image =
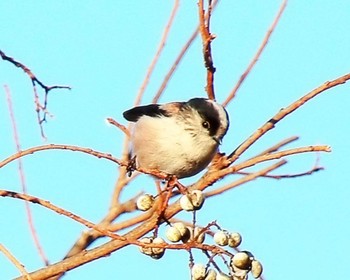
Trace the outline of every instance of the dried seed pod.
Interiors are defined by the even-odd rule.
[[[251,272],[254,278],[256,279],[260,277],[263,271],[263,269],[262,265],[259,261],[255,260],[252,260],[251,267]]]
[[[185,233],[181,236],[181,241],[184,243],[188,242],[190,240],[191,236],[191,231],[189,227],[186,227],[186,230],[182,231]]]
[[[249,271],[247,270],[243,270],[236,267],[234,267],[233,278],[235,280],[248,279],[248,276],[247,275]]]
[[[179,230],[182,237],[190,233],[189,232],[189,231],[185,224],[181,222],[175,222],[177,223],[173,223],[172,225]]]
[[[242,238],[240,234],[236,232],[232,233],[230,233],[229,236],[228,240],[228,244],[231,248],[235,248],[239,246],[241,244]]]
[[[214,241],[217,245],[221,246],[225,246],[227,245],[229,240],[227,232],[220,230],[222,231],[219,231],[215,233],[213,239],[214,237]]]
[[[164,255],[165,249],[163,248],[145,247],[140,246],[139,248],[142,253],[147,255],[150,256],[155,259],[159,259]],[[153,244],[151,243],[158,244],[162,244],[162,243],[166,244],[164,240],[162,238],[158,237],[152,238],[154,237],[145,237],[141,239],[140,238],[140,242],[148,244]]]
[[[183,195],[180,199],[180,205],[182,209],[186,211],[190,211],[199,210],[202,206],[204,202],[204,195],[202,191],[198,190],[193,190],[188,193],[189,194]]]
[[[148,255],[152,255],[152,248],[150,247],[141,247],[140,245],[139,249],[141,252],[142,253]],[[140,239],[140,242],[148,244],[151,244],[153,242],[153,238],[151,237],[145,237]]]
[[[217,274],[215,270],[213,269],[209,269],[209,270],[206,275],[204,279],[205,280],[216,280]]]
[[[153,247],[152,250],[152,254],[150,256],[154,259],[159,259],[163,256],[165,252],[165,248],[157,248]],[[165,241],[162,238],[158,237],[154,238],[154,239],[152,243],[155,244],[162,244],[164,243],[165,245]]]
[[[204,265],[202,264],[194,264],[191,269],[192,280],[204,280],[206,275],[206,269]]]
[[[203,243],[205,239],[205,232],[202,232],[202,228],[198,227],[195,227],[193,231],[191,229],[190,231],[192,235],[192,232],[194,236],[191,236],[191,240],[195,239],[198,243]]]
[[[158,237],[156,237],[154,238],[152,243],[155,244],[163,244],[165,245],[166,243],[163,238]],[[158,255],[162,253],[164,253],[165,249],[166,248],[152,248],[152,253],[156,255]]]
[[[216,280],[232,280],[232,278],[226,274],[221,272],[222,273],[220,273],[216,276]]]
[[[243,251],[241,252],[237,252],[233,257],[231,260],[231,264],[239,269],[248,270],[250,269],[252,260],[247,252]]]
[[[162,258],[165,252],[164,250],[162,253],[158,254],[153,254],[149,255],[152,256],[150,257],[157,260],[161,258],[161,256]]]
[[[177,242],[181,240],[182,236],[180,232],[181,231],[176,228],[177,227],[171,226],[172,227],[168,227],[165,233],[166,236],[169,241],[173,242]]]
[[[142,211],[146,211],[150,209],[153,206],[154,202],[154,197],[152,195],[148,194],[144,194],[139,197],[136,202],[137,209],[141,210]]]
[[[194,190],[189,193],[193,205],[195,208],[195,210],[197,210],[201,208],[204,202],[205,198],[203,192],[199,190]]]

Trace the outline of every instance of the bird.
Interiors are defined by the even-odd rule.
[[[225,108],[215,101],[207,98],[196,97],[191,99],[186,102],[172,102],[164,104],[152,104],[134,107],[124,112],[123,117],[127,120],[133,123],[130,137],[131,147],[130,151],[135,161],[136,167],[160,171],[169,175],[175,176],[179,179],[194,176],[206,168],[210,163],[217,152],[219,146],[229,127],[229,116]]]

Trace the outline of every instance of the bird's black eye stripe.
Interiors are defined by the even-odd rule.
[[[210,114],[206,114],[206,112],[203,113],[199,112],[201,116],[205,121],[202,123],[207,123],[207,127],[204,128],[208,129],[210,135],[212,136],[216,134],[220,126],[219,120],[211,115]]]
[[[199,114],[203,120],[202,125],[204,128],[208,129],[210,135],[212,136],[216,134],[220,126],[220,119],[219,114],[212,104],[208,102],[203,102],[204,98],[194,98],[189,101],[189,105],[197,110]],[[204,127],[204,123],[208,123],[209,127]]]

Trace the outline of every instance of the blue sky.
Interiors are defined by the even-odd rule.
[[[105,117],[112,117],[125,124],[121,113],[132,106],[134,98],[156,49],[171,10],[173,1],[58,1],[1,1],[0,50],[26,64],[46,84],[69,84],[72,91],[59,90],[50,92],[48,109],[55,116],[44,125],[48,143],[79,145],[120,156],[124,136],[116,129],[105,124]],[[259,179],[206,202],[204,209],[198,213],[198,222],[204,225],[215,220],[226,229],[240,232],[243,237],[242,249],[250,250],[264,265],[266,279],[327,279],[331,274],[333,279],[346,279],[348,262],[345,254],[350,248],[348,161],[350,151],[348,142],[350,115],[347,105],[350,101],[349,85],[345,84],[322,94],[285,119],[248,151],[246,157],[251,156],[287,137],[297,135],[301,139],[289,147],[317,144],[329,144],[333,152],[292,156],[288,164],[274,174],[297,173],[310,170],[318,156],[324,170],[311,176],[283,180]],[[334,79],[349,72],[350,44],[348,1],[307,1],[296,0],[289,2],[285,12],[264,53],[240,90],[236,99],[227,108],[232,122],[221,150],[229,153],[279,110],[326,81]],[[42,198],[95,222],[99,221],[107,211],[114,182],[118,175],[116,166],[108,162],[77,153],[62,151],[46,151],[26,157],[23,161],[29,194]],[[212,46],[214,62],[216,67],[215,86],[218,101],[223,101],[235,84],[253,56],[279,8],[280,1],[228,1],[222,0],[213,15],[211,29],[217,36]],[[86,265],[68,273],[64,279],[108,279],[112,277],[136,279],[178,279],[188,279],[188,256],[185,252],[171,251],[158,261],[140,255],[137,248],[129,247],[115,253],[111,256]],[[44,144],[37,125],[30,82],[23,72],[6,62],[0,61],[1,96],[0,101],[0,160],[15,153],[15,149],[3,85],[8,85],[11,91],[22,149]],[[23,202],[1,197],[0,206],[0,240],[30,271],[39,269],[42,265],[29,234]],[[84,229],[84,227],[41,207],[33,206],[34,221],[43,246],[51,262],[58,262]],[[169,67],[198,23],[196,1],[181,1],[177,17],[164,51],[142,101],[145,104],[151,101]],[[205,72],[202,61],[201,42],[197,39],[181,63],[160,101],[186,100],[195,96],[204,96]],[[16,161],[0,169],[0,189],[21,190]],[[144,174],[122,194],[125,200],[141,190],[155,192],[152,182]],[[20,274],[6,258],[0,253],[0,279],[10,279]],[[181,217],[190,220],[191,216],[185,212]],[[193,182],[197,178],[189,178],[184,182]]]

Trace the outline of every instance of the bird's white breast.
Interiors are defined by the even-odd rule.
[[[175,175],[179,178],[192,176],[204,169],[209,164],[217,149],[218,145],[212,138],[205,134],[199,133],[192,134],[176,121],[176,118],[166,117],[156,117],[142,116],[134,125],[132,136],[132,145],[133,153],[136,157],[138,166],[150,169],[156,169],[169,174]]]

